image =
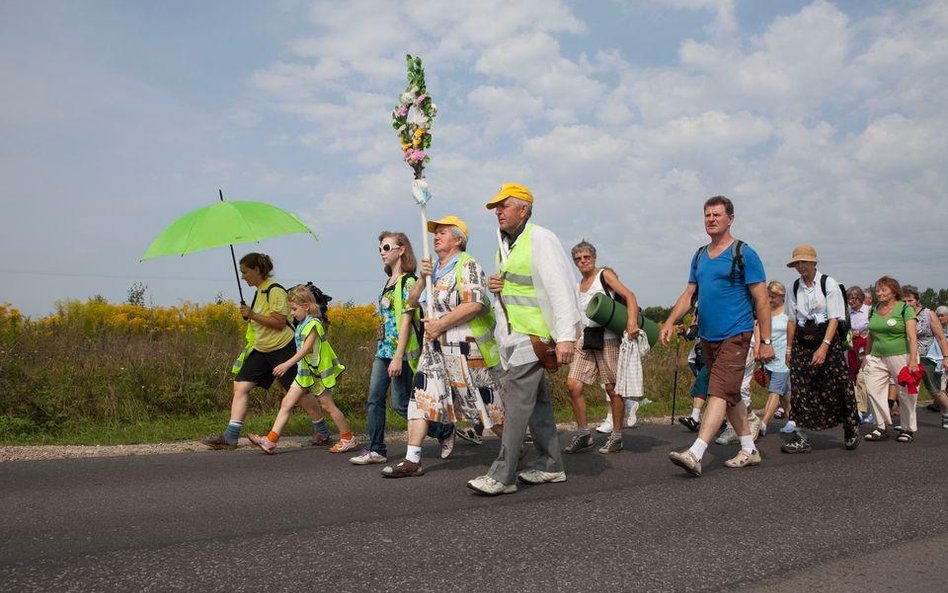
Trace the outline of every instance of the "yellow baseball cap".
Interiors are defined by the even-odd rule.
[[[428,231],[434,233],[436,230],[438,225],[453,226],[461,230],[465,237],[468,237],[468,227],[466,223],[455,215],[448,215],[439,220],[429,220],[427,223],[427,227]]]
[[[492,209],[498,204],[508,198],[517,198],[525,201],[529,203],[533,203],[534,199],[532,194],[528,188],[522,185],[514,183],[504,183],[497,194],[486,204],[486,209]]]

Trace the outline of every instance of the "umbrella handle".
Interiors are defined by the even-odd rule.
[[[246,305],[242,292],[242,287],[240,282],[240,278],[234,249],[232,244],[229,245],[232,257],[233,265],[237,282],[238,290],[240,297],[240,302],[241,306]],[[224,202],[224,200],[221,188],[219,191],[220,201]],[[245,321],[248,318],[244,317]]]

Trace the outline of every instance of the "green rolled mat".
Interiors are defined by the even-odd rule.
[[[604,293],[596,293],[586,307],[585,313],[587,317],[621,336],[626,328],[628,313],[625,305],[616,301]],[[650,319],[644,317],[640,310],[639,314],[638,325],[646,334],[650,348],[658,341],[659,330],[658,325]]]

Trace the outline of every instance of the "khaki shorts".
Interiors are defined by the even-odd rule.
[[[599,383],[603,385],[616,385],[616,373],[619,356],[620,339],[605,339],[603,350],[582,350],[582,338],[577,342],[573,361],[570,366],[568,378],[577,380],[588,385],[593,385]]]
[[[703,349],[704,362],[710,370],[708,396],[722,398],[731,406],[741,403],[741,390],[752,332],[745,332],[719,342],[709,342],[702,340],[701,345]]]

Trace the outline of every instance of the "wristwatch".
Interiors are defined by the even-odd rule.
[[[765,339],[761,339],[761,344],[764,345],[768,345],[768,346],[772,345],[772,339],[770,338],[763,338]]]

